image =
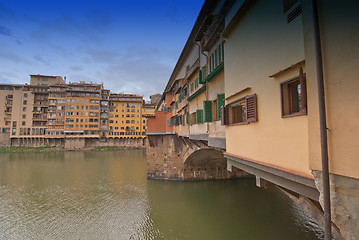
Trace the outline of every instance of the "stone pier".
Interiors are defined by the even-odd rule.
[[[187,137],[183,137],[175,135],[150,135],[146,145],[148,166],[147,175],[149,179],[180,180],[180,181],[199,180],[224,179],[249,176],[250,175],[236,168],[234,168],[232,172],[227,171],[227,162],[223,155],[223,150],[209,147],[208,146],[206,141],[192,140]]]

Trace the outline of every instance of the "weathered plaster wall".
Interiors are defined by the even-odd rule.
[[[359,233],[359,180],[348,177],[341,176],[333,174],[330,174],[330,179],[331,211],[332,221],[340,228],[340,232],[346,240],[354,240],[358,239]],[[316,185],[320,193],[320,197],[319,201],[323,207],[322,171],[312,171],[315,178]]]

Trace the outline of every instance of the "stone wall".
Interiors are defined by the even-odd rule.
[[[205,141],[190,140],[189,138],[184,137],[180,137],[176,135],[149,135],[147,144],[146,144],[148,167],[147,177],[151,179],[179,180],[183,181],[196,180],[225,179],[235,177],[249,176],[245,172],[238,169],[231,172],[227,171],[227,162],[221,150],[208,147]]]
[[[11,144],[10,137],[10,133],[0,133],[0,147],[9,147]]]
[[[15,146],[34,147],[55,146],[64,146],[64,139],[62,138],[51,138],[37,137],[35,138],[12,138],[11,141],[11,146]]]
[[[84,149],[86,144],[86,140],[83,138],[66,138],[65,141],[65,149],[69,150]]]
[[[33,147],[54,146],[63,147],[68,150],[85,149],[93,149],[96,147],[113,147],[136,148],[144,148],[146,139],[108,139],[86,138],[26,138],[14,138],[10,139],[8,135],[4,137],[0,134],[0,147],[3,141],[4,146],[16,146]],[[10,142],[6,145],[6,141]]]
[[[85,147],[87,148],[102,147],[108,147],[112,146],[117,147],[136,148],[144,148],[146,139],[138,138],[136,139],[132,139],[129,138],[125,139],[86,139]]]
[[[359,233],[359,180],[357,179],[341,176],[333,174],[330,174],[330,190],[331,212],[332,222],[338,226],[343,237],[347,240],[354,240],[358,239]],[[315,178],[316,185],[320,193],[320,203],[323,207],[322,171],[312,171]]]

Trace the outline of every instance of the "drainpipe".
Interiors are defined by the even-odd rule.
[[[329,176],[328,157],[327,132],[326,118],[325,101],[324,83],[323,74],[323,67],[322,56],[321,43],[318,12],[317,0],[311,0],[312,16],[314,36],[314,42],[316,63],[317,81],[318,94],[319,112],[320,125],[321,147],[322,169],[322,177],[324,205],[324,209],[325,231],[324,240],[331,240],[331,217],[330,194]]]

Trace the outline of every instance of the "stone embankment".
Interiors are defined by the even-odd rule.
[[[79,138],[57,138],[52,139],[48,138],[23,138],[19,139],[13,139],[0,145],[0,151],[56,151],[79,150],[112,150],[128,148],[145,148],[145,143],[146,139],[108,139]]]

